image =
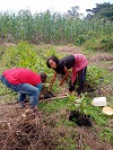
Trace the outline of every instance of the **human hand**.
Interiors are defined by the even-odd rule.
[[[39,98],[39,100],[44,99],[44,95],[40,95]]]
[[[52,83],[49,87],[49,90],[52,90]]]
[[[68,91],[68,94],[71,95],[75,92],[73,91]]]
[[[64,81],[61,80],[60,82],[60,86],[62,86],[64,82]]]

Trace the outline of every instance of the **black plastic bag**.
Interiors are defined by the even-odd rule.
[[[69,117],[69,121],[75,122],[77,125],[82,126],[92,126],[92,122],[91,122],[89,114],[88,117],[86,114],[82,114],[77,110],[78,111],[74,110],[76,111],[71,111]]]

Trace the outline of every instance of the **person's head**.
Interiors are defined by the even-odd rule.
[[[46,82],[47,75],[43,72],[39,73],[40,76],[41,77],[42,83]]]
[[[55,56],[54,55],[48,58],[46,63],[48,67],[53,69],[57,68],[57,67],[59,63],[59,59]]]

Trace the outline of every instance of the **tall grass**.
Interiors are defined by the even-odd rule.
[[[68,44],[69,43],[81,45],[88,41],[88,40],[101,39],[106,36],[113,37],[112,30],[113,32],[113,23],[109,22],[105,23],[104,20],[100,20],[97,18],[95,18],[91,20],[85,20],[87,19],[82,20],[78,18],[71,17],[68,15],[62,15],[58,13],[52,13],[52,12],[48,10],[42,13],[31,14],[30,10],[20,10],[17,15],[13,13],[6,12],[2,14],[0,14],[0,38],[4,38],[11,41],[11,38],[14,42],[18,42],[21,40],[26,40],[30,42],[39,43],[59,44],[58,43],[64,44]]]

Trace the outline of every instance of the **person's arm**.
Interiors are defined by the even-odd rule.
[[[52,88],[53,84],[55,81],[57,76],[57,72],[54,72],[53,76],[51,80],[50,87],[51,90]]]
[[[77,72],[74,72],[72,71],[71,79],[69,83],[69,88],[70,94],[75,88],[75,87],[77,76]]]
[[[62,86],[64,82],[69,76],[69,72],[67,68],[68,67],[64,67],[64,70],[65,74],[61,81],[60,82],[60,86]]]

